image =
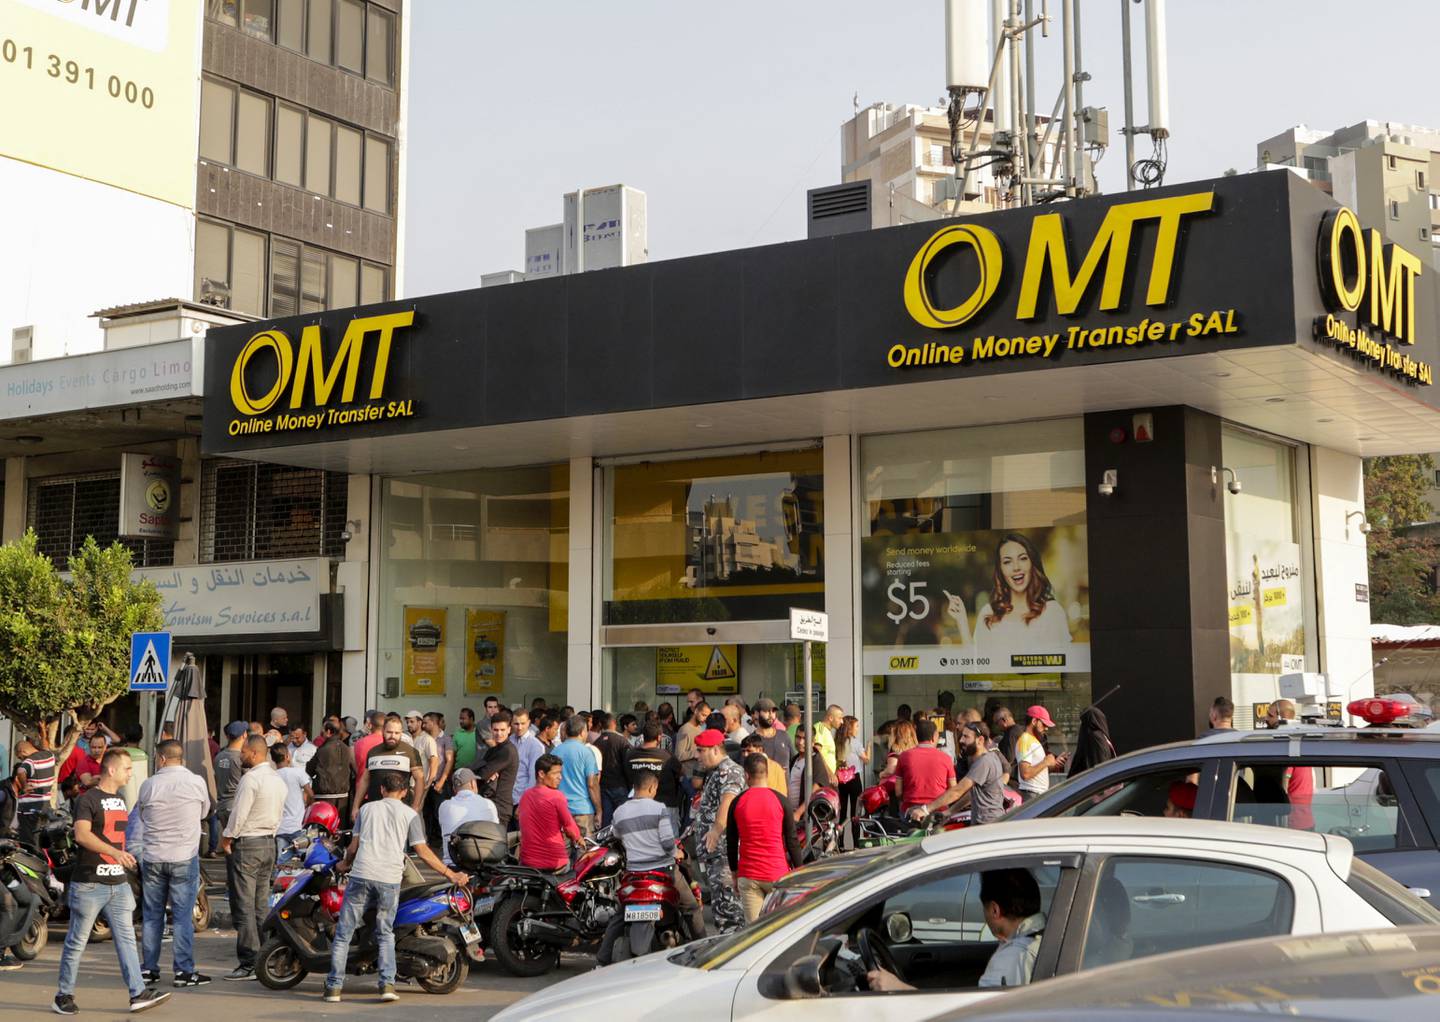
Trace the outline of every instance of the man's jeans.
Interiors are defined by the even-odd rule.
[[[351,876],[346,885],[344,900],[331,948],[331,967],[326,982],[326,989],[343,988],[350,943],[355,931],[372,904],[376,907],[374,931],[378,947],[378,969],[380,986],[393,985],[396,978],[396,959],[393,926],[398,907],[400,884],[384,884]]]
[[[276,845],[273,837],[237,838],[232,844],[229,866],[231,870],[234,899],[230,906],[237,935],[237,959],[240,966],[254,968],[261,944],[260,929],[269,911],[269,898],[273,881]]]
[[[128,880],[113,884],[89,883],[71,883],[68,889],[69,925],[60,962],[58,994],[73,996],[81,959],[98,916],[103,912],[109,924],[123,980],[133,998],[146,990],[136,946],[132,920],[135,903]]]
[[[202,878],[198,857],[185,862],[143,862],[143,896],[144,900],[142,942],[144,969],[158,972],[167,901],[173,914],[173,960],[175,974],[196,972],[193,954],[194,930],[194,908]]]

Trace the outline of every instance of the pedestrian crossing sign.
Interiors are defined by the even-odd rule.
[[[167,674],[171,656],[171,634],[163,632],[144,632],[132,634],[129,691],[164,691],[168,688]]]

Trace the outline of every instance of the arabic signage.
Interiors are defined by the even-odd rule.
[[[191,637],[214,639],[230,636],[273,635],[318,632],[321,628],[320,595],[328,590],[328,563],[319,558],[288,560],[138,569],[133,574],[138,579],[149,579],[160,592],[166,630],[180,638]]]
[[[1232,674],[1278,675],[1285,672],[1288,657],[1299,656],[1302,670],[1305,651],[1304,606],[1300,549],[1298,544],[1232,532],[1227,537],[1227,583],[1229,587],[1229,624]]]
[[[736,644],[718,644],[693,646],[664,646],[656,648],[656,692],[660,695],[678,695],[695,688],[706,694],[730,694],[738,692],[738,649]]]
[[[345,438],[365,438],[757,399],[1018,372],[1068,365],[1099,365],[1303,344],[1311,352],[1311,318],[1320,307],[1312,254],[1321,212],[1334,204],[1291,174],[1246,175],[1065,203],[977,215],[959,223],[925,223],[618,268],[599,276],[557,277],[419,298],[358,319],[352,309],[209,330],[203,453],[224,454],[335,440],[338,412],[364,414],[343,424]],[[409,414],[385,418],[390,402],[407,403]],[[695,352],[714,354],[698,373]]]
[[[137,453],[124,453],[121,464],[118,536],[125,538],[142,538],[175,539],[178,534],[181,461],[175,457]]]
[[[941,674],[986,676],[1079,673],[1090,671],[1088,550],[1085,526],[1075,526],[870,537],[861,540],[862,627],[864,674]]]
[[[403,695],[445,695],[445,650],[444,633],[446,622],[446,609],[442,607],[405,607],[403,613],[404,632]]]
[[[499,695],[503,693],[505,677],[505,612],[471,608],[466,610],[466,663],[465,694],[470,695]]]
[[[204,339],[189,339],[0,367],[0,419],[24,418],[201,395],[201,373],[197,371]]]

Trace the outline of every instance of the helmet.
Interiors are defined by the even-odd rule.
[[[889,793],[884,786],[876,785],[864,790],[860,797],[861,805],[866,814],[874,814],[883,810],[889,805],[890,797]]]
[[[316,801],[310,805],[303,819],[303,826],[308,828],[312,824],[317,824],[333,835],[338,831],[340,823],[339,812],[333,804],[323,801]]]

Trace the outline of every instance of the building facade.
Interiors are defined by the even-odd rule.
[[[212,330],[207,341],[202,454],[368,476],[373,494],[365,674],[344,705],[455,710],[487,696],[622,708],[681,699],[688,688],[782,699],[798,689],[797,650],[787,637],[789,607],[827,610],[831,634],[817,668],[824,694],[874,726],[899,709],[1001,699],[1020,707],[1041,700],[1072,733],[1082,707],[1102,697],[1121,746],[1194,735],[1215,695],[1250,704],[1275,698],[1280,673],[1324,671],[1335,702],[1368,693],[1371,683],[1361,457],[1437,446],[1435,275],[1426,267],[1392,267],[1410,289],[1397,299],[1385,274],[1373,285],[1357,220],[1291,174],[1257,174],[1020,211],[858,233]],[[1390,296],[1374,309],[1360,300],[1371,285]]]

